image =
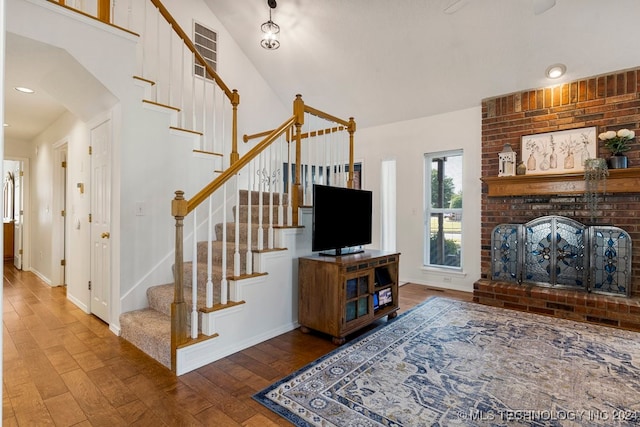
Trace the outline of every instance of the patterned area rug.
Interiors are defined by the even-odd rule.
[[[515,425],[538,426],[640,426],[640,334],[621,330],[440,298],[434,298],[292,374],[255,395],[256,400],[299,426],[500,426]]]

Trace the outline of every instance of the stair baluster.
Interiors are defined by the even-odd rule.
[[[281,227],[284,225],[284,209],[283,205],[284,201],[284,175],[282,172],[284,156],[283,153],[285,146],[285,141],[283,136],[280,136],[278,143],[278,149],[279,153],[277,167],[278,196],[277,224]]]
[[[198,339],[198,317],[197,286],[198,280],[197,276],[198,270],[197,243],[198,242],[197,233],[198,226],[197,221],[197,210],[193,210],[193,230],[192,237],[193,235],[192,256],[192,280],[191,284],[192,292],[191,327],[191,339]]]
[[[255,160],[252,161],[247,164],[247,179],[248,181],[247,186],[248,190],[247,197],[247,240],[246,263],[246,274],[253,274],[253,265],[252,242],[252,224],[253,220],[252,209],[252,203],[251,190],[255,188],[255,176],[253,172]],[[237,209],[240,209],[239,205]]]
[[[264,177],[265,170],[264,159],[264,153],[260,153],[259,157],[258,186],[258,218],[257,241],[257,250],[260,251],[264,249],[263,244],[263,237],[264,233],[263,224],[263,191],[265,178]]]
[[[213,259],[212,255],[213,251],[213,241],[214,237],[213,228],[213,194],[208,198],[207,237],[207,271],[206,294],[206,308],[213,308],[213,288],[212,273]]]
[[[227,229],[226,225],[227,211],[226,205],[227,201],[227,183],[225,182],[222,187],[222,225],[223,223],[222,232],[222,270],[220,298],[220,304],[224,305],[228,303],[228,292],[227,269]]]
[[[240,254],[239,248],[240,244],[240,173],[236,174],[235,199],[236,212],[235,219],[235,224],[234,247],[234,262],[233,260],[234,276],[236,277],[240,276],[241,259]]]
[[[269,170],[267,172],[266,177],[266,185],[268,185],[269,197],[268,233],[267,231],[268,241],[268,249],[274,249],[274,240],[273,217],[273,202],[274,186],[276,185],[275,166],[273,159],[274,143],[267,150]]]

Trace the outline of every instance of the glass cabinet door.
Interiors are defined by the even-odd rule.
[[[371,299],[369,284],[370,284],[370,278],[369,273],[365,275],[351,277],[346,280],[346,290],[345,294],[346,298],[345,311],[345,323],[370,315]]]

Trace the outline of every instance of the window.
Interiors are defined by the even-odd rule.
[[[381,166],[381,249],[385,251],[396,251],[396,160],[383,160]]]
[[[196,22],[194,25],[194,44],[196,49],[203,57],[208,65],[215,71],[217,70],[217,34],[212,30]],[[194,64],[194,74],[203,77],[205,76],[205,67],[200,64],[196,61]]]
[[[462,246],[462,220],[463,216],[462,201],[462,150],[425,154],[425,237],[425,257],[424,264],[428,266],[461,268]]]

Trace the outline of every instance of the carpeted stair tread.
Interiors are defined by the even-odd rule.
[[[120,317],[120,336],[134,345],[167,367],[171,369],[171,320],[169,316],[153,309],[149,308],[123,313]]]
[[[282,225],[286,225],[288,214],[288,205],[279,206],[275,203],[271,210],[271,221],[274,225],[278,223],[279,210],[282,209]],[[244,223],[248,222],[249,215],[248,214],[249,209],[248,205],[240,205],[239,207],[233,206],[234,220],[239,212],[239,221]],[[260,218],[260,207],[257,205],[251,205],[251,223],[257,223]],[[263,223],[269,223],[269,205],[263,205],[262,210],[262,219]]]
[[[221,267],[222,263],[223,244],[224,242],[216,240],[217,241],[212,241],[211,257],[213,265],[216,265]],[[197,255],[198,263],[206,264],[208,249],[208,241],[201,241],[197,243]],[[235,254],[235,246],[234,242],[227,242],[226,252],[227,254],[227,261],[230,271],[233,272],[233,262]],[[240,266],[242,272],[246,269],[246,265],[247,247],[246,243],[241,243],[238,247],[238,252],[240,256]],[[253,253],[257,250],[257,245],[251,249]]]
[[[197,283],[198,289],[205,289],[207,281],[207,263],[197,263]],[[184,287],[192,287],[192,269],[193,264],[190,262],[186,262],[183,264],[184,270]],[[215,289],[215,286],[219,287],[222,277],[222,269],[220,265],[213,264],[212,269],[211,279]],[[228,259],[228,267],[226,271],[226,279],[233,277],[233,258]],[[244,274],[244,270],[241,270],[241,274]]]
[[[240,205],[248,205],[248,194],[251,193],[251,201],[252,205],[258,205],[260,198],[260,192],[256,191],[240,190],[240,194],[239,201]],[[268,204],[270,199],[270,195],[271,193],[263,191],[262,196],[263,204]],[[279,204],[280,197],[280,193],[273,193],[272,199],[274,204]],[[283,204],[287,203],[288,199],[288,195],[284,192],[282,195]]]
[[[235,242],[235,234],[236,224],[233,222],[226,222],[226,242]],[[251,228],[252,231],[251,236],[252,247],[257,247],[260,225],[251,223]],[[240,231],[239,236],[239,242],[247,242],[247,230],[249,229],[249,225],[245,223],[240,223],[239,226]],[[268,241],[268,233],[269,225],[262,223],[262,229],[263,243],[264,247],[267,247]],[[223,223],[215,224],[215,233],[218,241],[223,239]]]
[[[149,302],[149,307],[153,309],[169,316],[171,312],[171,305],[174,300],[174,284],[166,284],[150,287],[147,291],[147,298]],[[192,307],[192,288],[189,286],[184,286],[184,300],[187,307],[187,310],[190,314]],[[198,302],[198,307],[202,307],[206,306],[206,290],[204,288],[198,290],[197,298]],[[213,297],[215,302],[219,302],[220,298],[219,286],[213,286],[214,293]],[[190,316],[187,322],[190,323]]]

